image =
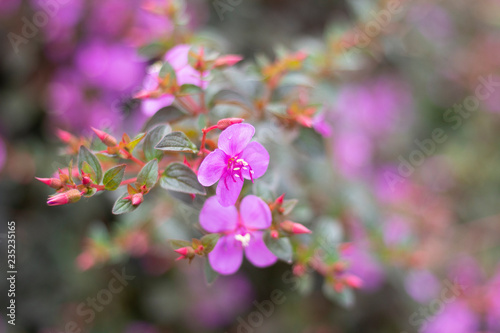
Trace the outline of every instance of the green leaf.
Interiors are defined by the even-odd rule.
[[[182,132],[177,131],[168,134],[157,144],[155,148],[159,150],[165,151],[184,152],[190,152],[195,153],[198,151],[196,145],[190,141],[188,137]]]
[[[149,59],[152,59],[157,57],[161,55],[165,51],[165,47],[162,43],[158,42],[153,42],[151,43],[146,45],[139,48],[138,51],[139,55]]]
[[[298,200],[296,199],[291,199],[289,200],[284,200],[283,203],[282,207],[284,208],[283,215],[287,215],[291,213],[291,212],[294,208],[298,202]]]
[[[266,233],[264,237],[264,241],[269,250],[280,259],[288,263],[292,263],[293,251],[292,246],[289,238],[285,237],[280,238],[276,239],[271,237],[269,233]]]
[[[95,179],[91,179],[93,180],[95,184],[99,184],[101,182],[102,178],[102,168],[100,163],[96,156],[92,153],[89,149],[82,145],[80,148],[78,158],[78,167],[81,173],[81,171],[83,167],[83,162],[87,162],[90,167],[95,171]]]
[[[84,173],[89,176],[91,180],[95,183],[97,183],[97,180],[96,173],[89,164],[85,161],[84,160],[81,170],[83,176],[83,172]]]
[[[157,124],[162,124],[174,122],[183,118],[188,115],[180,109],[174,106],[168,106],[157,111],[147,122],[144,127],[144,130],[147,130],[153,127]]]
[[[170,125],[158,125],[152,129],[147,133],[143,143],[143,149],[145,156],[148,161],[156,158],[160,161],[163,156],[163,152],[157,150],[155,147],[165,135],[171,131]]]
[[[176,250],[180,248],[189,247],[191,247],[191,242],[183,240],[170,240],[168,241],[174,250]]]
[[[87,197],[91,197],[97,193],[97,190],[98,189],[90,187],[92,188],[87,188],[86,191],[83,196],[89,198]]]
[[[192,84],[182,84],[184,85],[180,86],[180,94],[185,95],[191,95],[200,93],[202,90],[199,86]]]
[[[221,236],[217,233],[212,233],[214,234],[209,234],[204,236],[201,238],[201,242],[204,247],[204,253],[207,254],[211,252],[217,243],[220,237]]]
[[[336,303],[340,305],[345,308],[352,308],[355,302],[355,299],[353,290],[349,288],[345,288],[340,292],[336,292],[331,285],[331,284],[326,281],[323,284],[322,289],[324,296],[331,301]]]
[[[106,172],[103,179],[103,186],[104,184],[106,190],[110,191],[114,191],[115,190],[119,187],[122,180],[124,176],[124,172],[126,167],[126,164],[122,164],[112,168],[107,171]]]
[[[162,65],[162,66],[159,72],[159,77],[161,78],[165,78],[169,73],[170,77],[170,80],[172,80],[176,79],[176,73],[174,69],[170,63],[166,62]]]
[[[130,195],[127,193],[125,193],[117,199],[113,207],[112,212],[113,214],[118,215],[131,212],[135,210],[138,207],[133,205],[129,199],[123,199],[128,196]]]
[[[238,93],[234,91],[230,90],[222,90],[215,94],[209,106],[212,107],[219,104],[223,104],[236,105],[250,111],[253,109],[252,103],[245,98],[245,97]]]
[[[135,148],[140,141],[145,137],[146,133],[140,133],[130,142],[126,145],[127,149],[131,154]]]
[[[208,285],[212,285],[218,277],[219,275],[218,273],[214,271],[209,262],[208,257],[205,261],[204,266],[204,272],[206,281]]]
[[[141,185],[145,185],[147,189],[151,189],[156,184],[158,177],[158,161],[159,160],[155,159],[149,162],[142,168],[137,177],[137,182]]]
[[[179,192],[195,194],[206,195],[205,188],[199,183],[196,175],[190,168],[185,165],[181,163],[176,162],[169,165],[160,179],[160,185],[165,189]]]

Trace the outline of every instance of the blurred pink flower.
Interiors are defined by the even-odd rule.
[[[4,165],[5,165],[6,157],[6,148],[3,140],[0,136],[0,171],[2,170]]]
[[[421,331],[423,333],[468,333],[477,332],[480,328],[479,319],[467,306],[463,301],[455,301],[448,304],[443,304],[444,308],[442,312],[439,313],[424,326]]]
[[[430,301],[435,298],[438,293],[440,289],[440,284],[436,277],[428,270],[416,270],[408,273],[405,279],[405,288],[407,292],[412,298],[421,303],[425,303]]]
[[[385,279],[385,274],[382,266],[367,250],[355,244],[354,244],[345,255],[346,260],[348,260],[350,264],[347,272],[359,277],[363,282],[361,289],[368,291],[374,291],[380,288]]]

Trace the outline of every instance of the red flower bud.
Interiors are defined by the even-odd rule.
[[[220,57],[215,61],[214,66],[215,67],[233,66],[235,64],[241,61],[243,58],[242,56],[230,54],[231,55],[227,55]]]
[[[245,120],[241,118],[224,118],[226,119],[222,119],[217,122],[217,127],[219,130],[223,130],[230,126],[234,124],[242,123]]]
[[[35,177],[36,179],[49,186],[55,189],[59,189],[63,186],[62,181],[58,178],[39,178]]]
[[[77,139],[72,134],[63,130],[57,129],[56,132],[56,134],[61,141],[65,143],[69,143],[71,141]]]
[[[143,194],[141,193],[136,193],[131,196],[131,201],[132,205],[136,206],[141,204],[143,201]]]
[[[82,177],[82,184],[85,185],[89,184],[91,181],[90,177],[86,176]]]
[[[279,234],[277,230],[272,230],[270,234],[272,238],[277,239],[279,236]]]
[[[65,192],[49,197],[47,203],[49,206],[64,205],[69,203],[73,203],[79,201],[82,195],[79,190],[75,189],[73,189],[66,192]]]
[[[344,277],[344,280],[345,284],[352,288],[358,289],[363,286],[363,281],[358,277],[354,275],[349,274]]]
[[[288,220],[283,222],[280,225],[281,228],[287,232],[293,234],[302,234],[311,233],[311,230],[310,230],[301,224],[297,223]]]
[[[283,194],[275,200],[275,203],[278,205],[282,205],[284,201],[285,194]]]
[[[184,247],[174,250],[177,253],[182,255],[175,260],[181,260],[187,258],[191,259],[192,258],[194,257],[195,252],[193,248],[191,247]]]
[[[117,145],[117,141],[114,137],[103,131],[101,131],[92,127],[92,129],[103,143],[107,146],[109,147],[113,147]]]

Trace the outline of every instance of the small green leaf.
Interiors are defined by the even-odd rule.
[[[89,198],[87,197],[91,197],[97,193],[97,190],[98,189],[90,187],[92,188],[87,188],[86,191],[83,196]]]
[[[157,144],[155,148],[159,150],[165,151],[184,152],[190,152],[195,153],[198,151],[196,145],[190,141],[188,137],[182,132],[177,131],[168,134]]]
[[[174,69],[170,63],[166,62],[162,65],[162,66],[159,72],[159,76],[160,78],[164,78],[168,75],[170,75],[170,80],[172,80],[176,79],[176,73]]]
[[[82,167],[81,169],[82,175],[85,174],[89,176],[92,181],[92,182],[97,183],[97,180],[96,173],[92,167],[85,161],[82,163]]]
[[[280,259],[288,263],[292,262],[293,253],[292,246],[290,241],[288,237],[283,237],[276,239],[271,237],[269,233],[266,233],[264,237],[264,241],[269,250]]]
[[[296,199],[292,199],[290,200],[284,200],[283,203],[282,207],[284,208],[283,215],[287,215],[291,213],[291,212],[294,208],[298,202],[298,200]]]
[[[103,179],[103,186],[104,184],[106,190],[110,191],[114,191],[115,190],[119,187],[122,180],[124,176],[124,172],[126,167],[126,164],[122,164],[112,168],[107,171],[106,172]]]
[[[95,179],[93,179],[93,180],[95,184],[99,184],[101,182],[102,178],[102,168],[100,163],[96,156],[92,153],[89,149],[82,145],[80,148],[78,158],[78,167],[81,173],[81,171],[83,167],[83,162],[87,162],[90,167],[95,171]]]
[[[214,271],[209,262],[208,257],[205,261],[204,266],[204,272],[206,281],[208,285],[212,285],[218,277],[219,275],[218,273]]]
[[[145,185],[147,189],[151,189],[156,184],[158,177],[158,161],[159,160],[155,159],[149,162],[142,168],[137,177],[137,182],[141,185]]]
[[[160,185],[165,189],[179,192],[206,195],[205,188],[199,183],[196,175],[190,168],[185,165],[181,163],[176,162],[169,165],[160,179]]]
[[[71,159],[68,166],[68,173],[69,183],[71,184],[75,184],[72,176],[73,164],[73,159]]]
[[[330,283],[325,280],[323,284],[322,289],[324,296],[331,301],[336,303],[340,305],[345,308],[352,308],[355,302],[355,299],[353,290],[349,288],[345,288],[340,292],[336,292],[333,288]]]
[[[129,199],[123,199],[128,196],[130,195],[128,193],[124,193],[121,197],[117,199],[113,207],[112,212],[113,214],[118,215],[131,212],[135,210],[138,207],[133,205]]]
[[[230,90],[222,90],[215,94],[210,103],[210,107],[220,104],[224,104],[235,105],[242,107],[244,109],[252,111],[253,107],[252,103],[242,95],[234,91]]]
[[[143,145],[143,149],[145,156],[148,161],[156,158],[160,161],[163,156],[163,152],[157,150],[155,147],[165,135],[171,131],[170,125],[159,125],[148,131],[144,140]]]
[[[176,250],[180,248],[189,247],[191,247],[191,242],[183,240],[170,240],[168,241],[174,250]]]
[[[131,153],[143,138],[145,137],[146,133],[140,133],[130,142],[126,145],[127,150]]]
[[[201,238],[201,242],[204,247],[204,253],[207,254],[211,252],[217,243],[220,237],[220,235],[216,233],[212,233],[214,234],[209,234],[204,236]]]
[[[153,59],[159,56],[163,53],[165,52],[165,45],[159,42],[153,42],[151,43],[146,45],[139,48],[138,51],[139,55],[145,57],[143,58]]]
[[[202,90],[199,86],[192,84],[182,84],[184,85],[180,86],[180,94],[187,95],[191,95],[200,93]]]
[[[174,106],[168,106],[157,111],[147,122],[144,127],[144,130],[147,130],[153,127],[157,124],[162,124],[174,122],[179,120],[188,115],[180,109]]]

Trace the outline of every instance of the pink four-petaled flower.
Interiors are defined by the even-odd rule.
[[[272,221],[272,216],[269,207],[263,200],[256,196],[252,195],[248,195],[242,200],[239,213],[235,206],[223,207],[218,201],[216,197],[210,197],[205,203],[200,214],[200,224],[207,231],[213,233],[221,233],[222,235],[213,250],[209,253],[208,257],[210,264],[215,271],[224,275],[229,275],[235,273],[241,265],[243,258],[243,251],[248,260],[254,265],[258,267],[266,267],[272,265],[277,261],[277,257],[268,249],[263,240],[263,229],[270,228]]]
[[[218,147],[205,158],[201,164],[198,171],[198,180],[204,186],[210,186],[219,181],[216,192],[219,203],[223,206],[229,206],[235,204],[243,186],[244,179],[248,179],[252,181],[264,175],[268,167],[269,161],[269,155],[266,149],[258,142],[250,142],[255,132],[255,128],[249,124],[236,124],[230,126],[225,130],[221,134],[218,141]]]

